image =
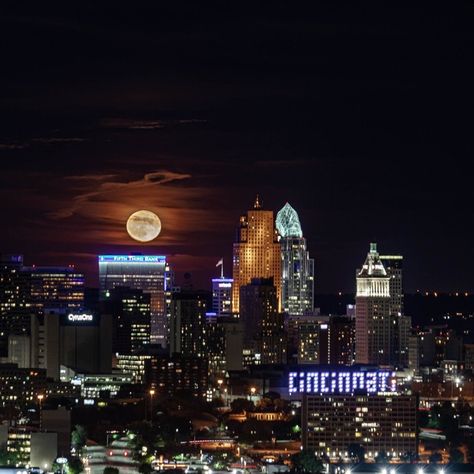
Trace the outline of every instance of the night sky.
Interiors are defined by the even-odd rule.
[[[24,253],[26,264],[74,264],[88,275],[88,285],[96,285],[96,254],[138,252],[170,255],[178,272],[191,271],[198,286],[207,287],[207,278],[218,273],[215,264],[222,255],[229,274],[232,244],[239,215],[251,206],[258,191],[266,208],[277,211],[288,201],[299,213],[312,256],[316,259],[316,288],[319,293],[355,290],[355,270],[364,260],[370,241],[378,241],[380,252],[404,254],[406,290],[473,291],[473,181],[470,163],[473,157],[474,67],[474,2],[405,2],[411,5],[352,2],[345,7],[329,2],[313,2],[311,9],[288,2],[259,3],[223,2],[204,7],[197,2],[156,2],[153,8],[135,1],[123,6],[107,2],[50,8],[42,1],[30,9],[5,1],[0,18],[1,60],[0,89],[0,206],[3,224],[0,236],[0,252]],[[163,221],[163,233],[150,245],[135,244],[124,230],[128,214],[142,208],[155,211]]]

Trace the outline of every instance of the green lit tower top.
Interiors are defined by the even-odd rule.
[[[314,310],[314,260],[310,258],[298,215],[294,208],[287,202],[282,209],[278,212],[276,219],[276,227],[280,238],[282,265],[281,269],[282,273],[282,309],[289,314],[300,315]]]
[[[276,227],[280,236],[283,238],[291,237],[302,238],[303,236],[301,226],[298,215],[294,208],[287,202],[281,210],[277,213],[276,222]]]

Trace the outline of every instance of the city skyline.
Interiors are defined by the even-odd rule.
[[[98,2],[26,4],[7,0],[0,12],[1,72],[0,77],[0,213],[3,225],[0,234],[0,471],[20,474],[449,474],[474,473],[474,288],[472,276],[474,218],[472,177],[474,84],[474,4],[467,2],[424,3],[382,2],[270,2]]]
[[[24,264],[31,267],[66,266],[65,260],[68,266],[85,275],[86,286],[93,288],[100,288],[100,277],[96,263],[100,254],[78,254],[74,252],[64,253],[64,259],[57,254],[49,253],[35,261],[21,250],[0,252],[6,255],[19,255],[23,257]],[[217,254],[203,257],[187,255],[191,264],[187,266],[185,255],[170,254],[166,256],[173,268],[177,281],[182,282],[185,274],[190,272],[196,285],[204,289],[209,287],[209,280],[219,276],[220,271],[216,270],[215,260],[219,258]],[[135,255],[166,254],[160,250],[168,247],[159,245],[159,237],[153,241],[146,244],[137,244],[127,235],[125,219],[122,231],[128,236],[129,243],[119,246],[100,247],[117,249],[117,252],[101,252],[101,254]],[[327,273],[319,274],[319,259],[316,255],[314,266],[317,282],[314,286],[314,294],[356,294],[356,284],[343,283],[328,288],[325,277],[333,280]],[[404,281],[405,293],[410,294],[419,293],[451,293],[470,294],[474,291],[469,287],[463,288],[443,288],[439,286],[426,286],[420,281],[411,286]],[[223,258],[226,276],[231,276],[232,254],[232,238],[231,236],[227,246],[228,250]],[[341,264],[341,270],[336,281],[352,280],[349,275],[353,268],[348,269],[346,264]],[[376,241],[382,244],[384,254],[403,254],[396,249],[391,252],[385,247],[384,242]],[[369,242],[361,242],[361,256]],[[308,245],[312,257],[319,252]],[[406,272],[406,280],[413,282],[413,276]],[[270,209],[266,206],[262,206],[263,209],[273,211],[276,217],[277,209]],[[229,234],[234,235],[238,226],[234,222],[233,231]],[[411,270],[411,266],[404,255],[406,267]],[[311,237],[305,233],[306,240],[311,242]],[[355,255],[351,255],[350,260],[356,259]],[[322,272],[328,271],[323,266]],[[290,204],[287,200],[284,207]],[[243,211],[238,215],[242,215]]]

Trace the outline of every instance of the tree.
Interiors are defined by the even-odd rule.
[[[474,463],[474,440],[470,439],[467,444],[467,450],[468,462],[470,463]]]
[[[71,459],[70,459],[66,465],[68,474],[79,474],[84,471],[84,466],[80,458],[76,457]]]
[[[238,459],[233,451],[216,451],[212,456],[212,465],[213,469],[218,470],[223,470]]]
[[[119,469],[112,467],[108,467],[110,466],[106,467],[105,467],[103,471],[103,474],[119,474]]]
[[[464,463],[464,457],[463,452],[456,448],[451,448],[449,451],[449,461],[452,463]]]
[[[139,473],[144,474],[151,474],[153,471],[153,469],[150,463],[145,461],[143,462],[141,462],[138,469]]]
[[[294,454],[291,458],[293,464],[293,468],[295,472],[302,473],[307,473],[318,474],[323,471],[323,465],[320,459],[316,457],[313,451],[309,450],[303,450],[298,453]]]
[[[6,445],[0,449],[0,465],[3,466],[13,466],[17,464],[19,460],[19,455],[15,452],[11,452],[7,451]]]
[[[87,433],[85,427],[81,425],[75,425],[75,429],[73,431],[71,435],[71,441],[72,447],[74,447],[78,453],[79,452],[80,452],[85,445],[87,440]]]
[[[421,410],[419,411],[418,412],[418,425],[421,427],[426,427],[429,425],[430,421],[430,416],[428,411]]]
[[[365,451],[364,447],[359,444],[355,443],[351,443],[350,445],[349,443],[348,449],[349,457],[358,461],[356,462],[363,463],[365,460]]]
[[[231,404],[232,411],[235,413],[239,413],[251,411],[254,411],[255,407],[254,403],[251,401],[244,398],[240,398],[233,400]]]
[[[461,436],[458,423],[456,420],[456,410],[452,407],[451,403],[446,401],[441,406],[439,410],[439,420],[440,426],[444,433],[451,447],[457,447],[459,444]]]

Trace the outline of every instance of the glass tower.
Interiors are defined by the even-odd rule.
[[[143,255],[98,255],[100,296],[103,301],[108,291],[118,286],[141,290],[145,293],[149,293],[151,297],[151,342],[166,346],[168,337],[169,301],[169,294],[171,273],[165,256]]]
[[[276,220],[276,227],[280,236],[281,256],[282,306],[283,311],[293,315],[300,315],[312,311],[314,307],[314,259],[311,259],[307,250],[306,240],[303,235],[298,215],[289,203],[286,203],[284,207],[278,212]]]

